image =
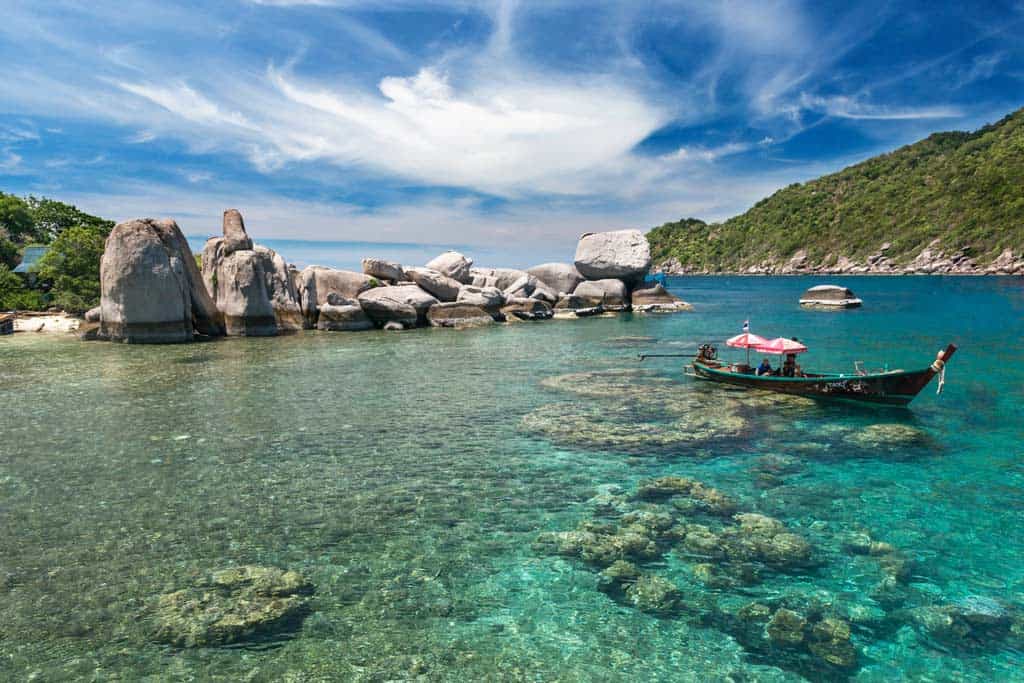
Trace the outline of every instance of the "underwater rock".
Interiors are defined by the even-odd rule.
[[[297,572],[249,565],[216,572],[200,585],[160,596],[156,610],[155,640],[179,647],[212,647],[240,642],[286,630],[304,617],[308,607],[308,595],[312,590],[311,584]]]
[[[915,427],[897,423],[883,423],[870,425],[847,436],[847,440],[854,445],[864,448],[874,449],[882,447],[891,448],[898,448],[924,444],[928,438],[927,433]]]
[[[851,641],[851,632],[850,625],[844,620],[833,617],[827,617],[816,623],[810,630],[808,648],[811,652],[829,664],[842,668],[849,668],[855,666],[857,659],[857,652]]]
[[[946,647],[962,651],[981,651],[1001,648],[1011,632],[1013,621],[1010,612],[997,601],[981,596],[971,596],[954,604],[925,606],[909,610],[910,619],[922,635]]]
[[[792,610],[780,608],[772,615],[765,628],[768,636],[772,643],[777,645],[792,646],[802,643],[804,639],[804,630],[807,624],[806,619]]]
[[[631,399],[655,390],[666,388],[675,383],[670,379],[656,374],[650,371],[633,368],[617,369],[572,373],[546,377],[540,381],[540,385],[546,388],[594,398],[607,398],[612,395],[618,398]]]
[[[642,500],[658,500],[680,496],[672,502],[676,509],[686,514],[698,511],[716,515],[729,516],[735,513],[738,507],[735,501],[716,489],[706,486],[700,482],[679,476],[667,476],[642,482],[638,486],[636,497]]]
[[[682,605],[682,594],[676,585],[670,581],[658,575],[645,573],[638,577],[626,587],[625,592],[627,599],[640,611],[657,615],[670,615],[679,611]]]
[[[617,560],[598,574],[597,583],[597,589],[616,599],[624,599],[626,588],[634,583],[641,574],[640,570],[632,563],[622,560]]]

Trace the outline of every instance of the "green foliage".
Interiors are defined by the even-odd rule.
[[[910,261],[935,238],[946,251],[967,248],[983,264],[1008,247],[1018,252],[1024,244],[1024,108],[998,122],[971,133],[961,132],[937,133],[921,141],[804,184],[793,184],[762,200],[745,213],[716,225],[690,219],[665,224],[647,233],[655,263],[674,256],[684,264],[707,270],[737,270],[769,260],[781,264],[800,249],[806,249],[811,262],[833,261],[840,255],[860,260],[877,251],[885,241],[893,245],[887,255],[898,263]]]
[[[21,277],[15,274],[4,264],[0,264],[0,311],[13,310],[39,310],[46,307],[46,296],[39,291],[27,289]]]
[[[80,314],[99,304],[100,292],[100,262],[108,229],[101,225],[81,226],[64,228],[50,245],[49,249],[36,266],[38,279],[51,284],[51,295],[53,303],[68,312]]]
[[[5,237],[17,243],[22,243],[36,238],[35,227],[30,210],[25,201],[18,197],[0,192],[0,237]]]
[[[30,195],[25,202],[30,213],[38,239],[48,242],[54,239],[67,229],[77,226],[84,226],[93,228],[105,235],[113,228],[114,222],[91,215],[81,211],[77,207],[47,198],[37,198]]]
[[[4,265],[12,269],[18,264],[18,254],[19,250],[17,245],[9,239],[0,234],[0,265]]]

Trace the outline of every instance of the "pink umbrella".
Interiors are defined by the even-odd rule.
[[[726,344],[731,347],[742,348],[755,348],[763,344],[767,344],[769,340],[752,333],[746,332],[735,336],[727,340]]]
[[[779,337],[755,346],[755,350],[759,352],[779,355],[788,354],[795,354],[807,352],[808,348],[803,344],[794,340]]]

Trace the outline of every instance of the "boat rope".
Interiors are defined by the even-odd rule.
[[[945,362],[942,358],[938,358],[931,364],[931,369],[935,372],[939,374],[939,377],[937,389],[937,395],[942,393],[945,382]]]

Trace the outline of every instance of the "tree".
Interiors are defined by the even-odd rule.
[[[5,264],[0,264],[0,311],[11,310],[39,310],[45,308],[45,295],[37,291],[27,289],[19,276],[11,272]]]
[[[27,205],[21,198],[0,192],[0,227],[9,239],[17,243],[22,243],[36,238],[34,221]]]
[[[58,236],[64,231],[75,226],[84,226],[97,229],[105,235],[113,228],[114,222],[91,215],[81,211],[77,207],[44,197],[40,199],[30,195],[25,202],[34,225],[34,229],[38,239],[44,242],[49,242]]]
[[[0,228],[0,264],[4,265],[12,269],[17,265],[18,257],[18,246],[6,237],[2,228]]]
[[[47,252],[35,267],[39,280],[51,283],[50,293],[54,304],[68,312],[80,314],[97,305],[100,297],[100,262],[104,249],[105,238],[110,229],[101,226],[80,225],[63,229],[51,244]]]

